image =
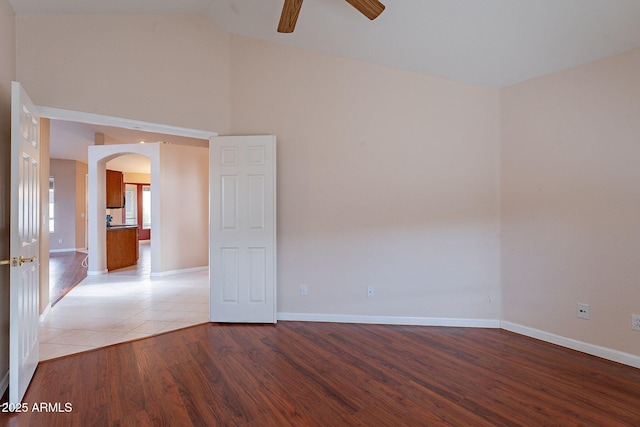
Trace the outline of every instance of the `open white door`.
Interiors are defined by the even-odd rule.
[[[17,404],[21,401],[32,378],[38,363],[39,355],[38,323],[39,319],[39,263],[36,257],[39,253],[39,244],[40,120],[36,108],[20,84],[12,81],[11,163],[10,236],[11,267],[10,280],[10,308],[9,403]]]
[[[243,136],[239,137],[214,137],[210,139],[210,318],[214,322],[276,323],[276,165],[275,136]]]

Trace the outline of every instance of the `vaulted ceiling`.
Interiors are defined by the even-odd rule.
[[[206,15],[215,23],[229,32],[274,42],[367,61],[458,81],[495,87],[502,87],[640,47],[640,0],[381,0],[387,8],[375,21],[369,21],[344,0],[304,0],[294,34],[280,34],[276,30],[284,0],[9,0],[17,14],[155,14],[190,13]],[[92,145],[94,132],[103,132],[110,143],[132,143],[145,137],[124,130],[101,128],[76,123],[54,122],[52,128],[52,158],[68,158],[86,162],[86,148],[78,151],[77,146]],[[147,135],[147,140],[173,138],[168,136]]]
[[[387,9],[374,21],[369,21],[343,0],[305,0],[294,34],[280,34],[276,32],[284,0],[10,0],[16,14],[71,14],[116,13],[120,14],[191,13],[205,14],[218,25],[233,33],[409,70],[453,80],[496,87],[502,87],[640,47],[640,0],[382,0]]]

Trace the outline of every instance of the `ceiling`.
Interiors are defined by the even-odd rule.
[[[207,15],[218,25],[230,32],[275,42],[358,59],[458,81],[495,87],[502,87],[640,47],[640,0],[382,0],[387,8],[377,20],[370,22],[343,0],[305,0],[295,32],[289,35],[275,32],[284,0],[10,0],[16,13],[134,13],[197,13]]]

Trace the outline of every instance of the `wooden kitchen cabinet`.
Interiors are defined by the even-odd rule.
[[[138,234],[138,228],[135,224],[134,226],[115,226],[107,229],[106,243],[107,261],[107,270],[114,270],[125,267],[135,265],[139,257]]]
[[[124,206],[123,173],[118,171],[108,170],[106,172],[106,208],[121,208]]]

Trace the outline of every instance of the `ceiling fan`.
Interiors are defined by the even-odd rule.
[[[285,0],[284,3],[278,28],[278,32],[283,33],[292,33],[294,30],[303,1],[304,0]],[[350,4],[368,18],[372,20],[378,17],[384,10],[385,6],[377,0],[345,0]]]

